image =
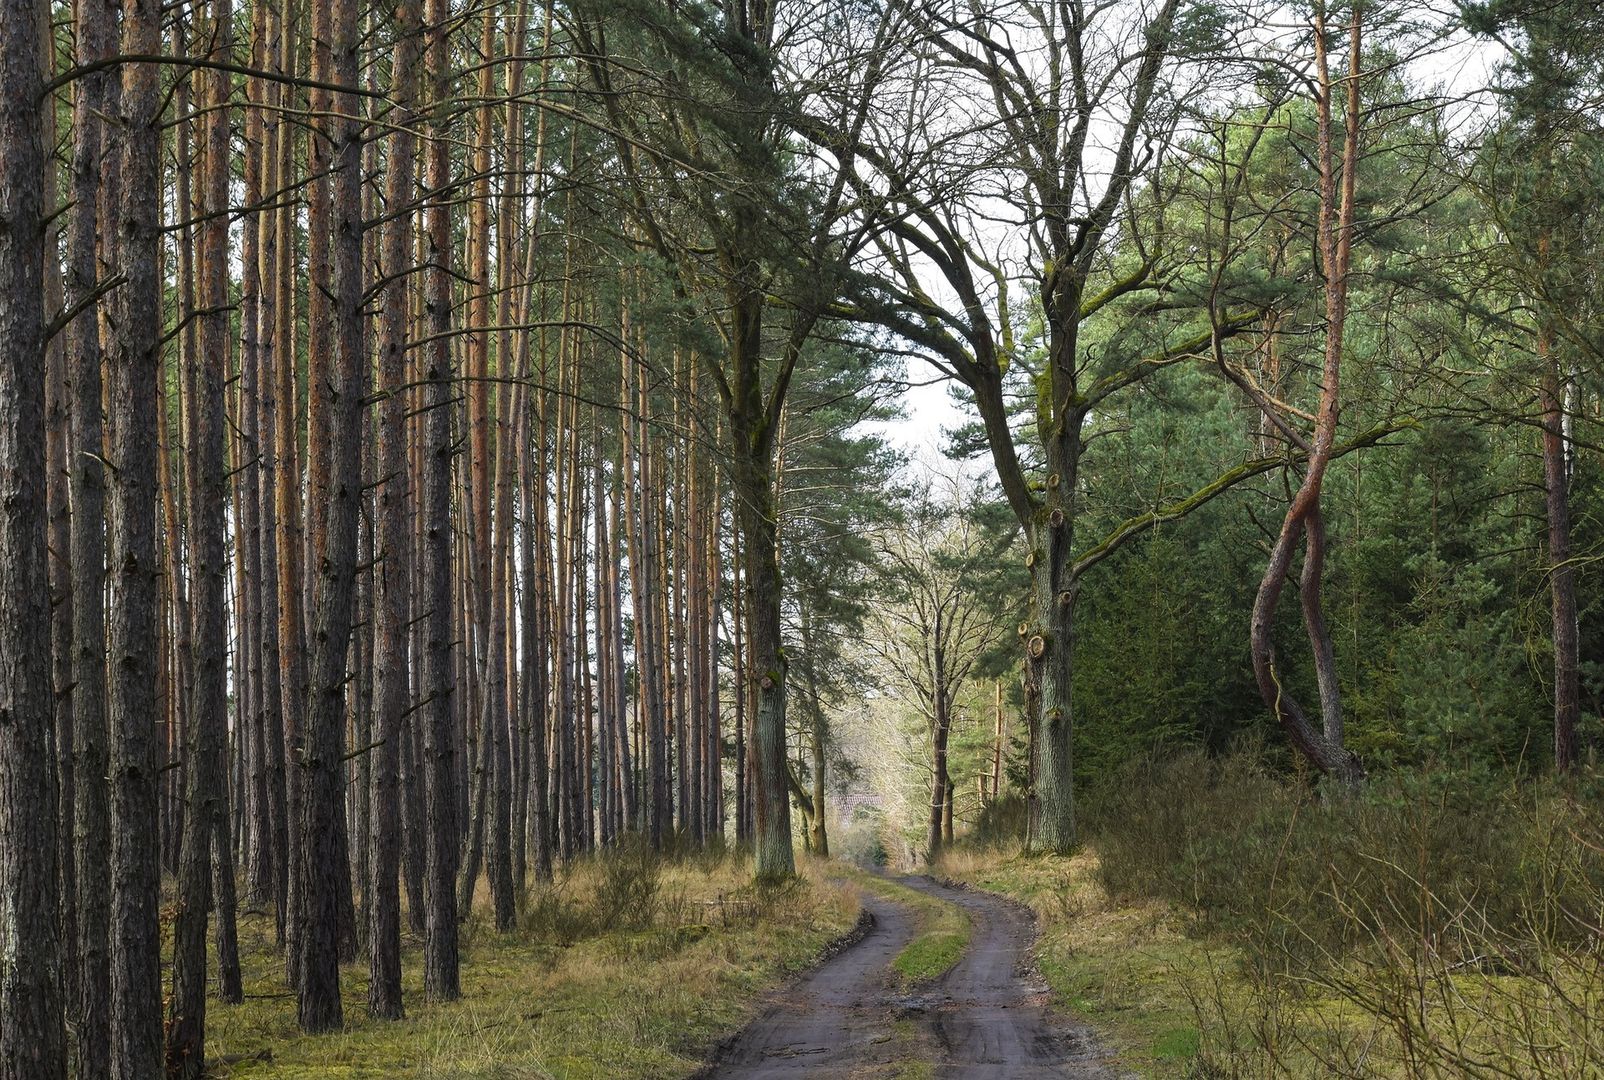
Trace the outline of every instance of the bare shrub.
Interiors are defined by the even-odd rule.
[[[1108,787],[1091,815],[1104,885],[1113,896],[1163,898],[1190,916],[1194,933],[1217,944],[1205,975],[1188,972],[1182,981],[1204,1039],[1192,1071],[1197,1076],[1604,1077],[1604,805],[1597,776],[1564,787],[1548,782],[1471,782],[1448,771],[1381,778],[1358,796],[1331,797],[1272,775],[1250,755],[1216,760],[1191,754],[1143,765]]]

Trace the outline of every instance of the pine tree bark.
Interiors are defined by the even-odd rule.
[[[529,843],[536,882],[551,881],[553,870],[549,758],[551,629],[550,622],[550,529],[548,503],[547,395],[549,356],[541,333],[541,368],[522,411],[523,518],[520,539],[522,575],[527,593],[524,599],[520,630],[524,692],[522,705],[529,734],[528,750],[530,777],[527,795]]]
[[[273,898],[277,926],[282,929],[284,846],[286,842],[282,721],[279,674],[277,607],[278,578],[276,534],[272,522],[274,499],[273,479],[277,398],[273,384],[277,294],[271,280],[277,264],[277,213],[270,211],[248,214],[242,225],[246,242],[242,247],[242,352],[250,358],[251,385],[246,392],[252,466],[247,472],[245,497],[253,515],[247,530],[254,643],[253,682],[255,687],[254,748],[261,777],[256,792],[259,803],[255,853],[250,869],[250,890],[254,904]],[[245,118],[245,199],[253,207],[273,195],[279,116],[270,106],[277,91],[266,79],[254,77],[245,81],[248,106]],[[258,70],[269,70],[276,34],[276,12],[272,3],[253,4],[250,64]]]
[[[406,209],[414,197],[416,85],[421,43],[421,13],[416,0],[397,0],[391,11],[397,31],[390,92],[397,106],[386,165],[385,206],[391,217],[384,226],[381,251],[382,296],[379,345],[380,385],[378,493],[379,531],[374,616],[378,620],[375,742],[372,790],[372,856],[368,880],[370,976],[368,1007],[372,1016],[393,1020],[403,1015],[400,949],[399,874],[401,859],[401,809],[399,783],[402,741],[411,725],[407,713],[411,682],[408,666],[409,598],[412,583],[406,402],[408,301],[407,271],[411,263],[412,214]]]
[[[639,830],[639,813],[635,767],[631,749],[624,652],[622,592],[622,568],[625,527],[623,523],[624,495],[621,487],[622,455],[613,472],[611,521],[606,527],[606,534],[611,538],[606,587],[611,618],[610,631],[610,652],[612,659],[612,692],[615,714],[614,736],[618,794],[616,826],[621,831]]]
[[[577,853],[586,853],[594,849],[593,753],[594,749],[593,724],[594,718],[589,639],[589,576],[586,571],[590,561],[585,523],[588,500],[584,481],[576,478],[575,496],[576,506],[574,529],[575,541],[573,612],[575,648],[576,696],[574,749],[574,766],[571,778]]]
[[[118,139],[122,152],[117,249],[120,271],[125,280],[116,300],[109,397],[112,459],[118,464],[110,485],[108,553],[111,593],[107,622],[111,800],[111,1072],[115,1080],[151,1080],[162,1068],[161,984],[159,946],[159,860],[151,857],[151,839],[159,835],[156,664],[151,644],[156,638],[159,563],[155,538],[156,422],[163,303],[159,241],[161,94],[155,65],[133,63],[122,68]],[[122,53],[154,55],[161,49],[161,5],[155,0],[125,0],[122,12]]]
[[[732,606],[732,670],[735,719],[734,744],[736,815],[736,836],[738,844],[745,845],[750,839],[750,810],[746,721],[750,696],[747,674],[749,670],[746,627],[746,590],[743,570],[744,563],[738,533],[732,537],[734,596]]]
[[[185,751],[186,815],[181,847],[173,962],[173,983],[166,1036],[167,1069],[170,1076],[192,1078],[203,1075],[207,969],[206,933],[211,906],[217,906],[220,951],[219,968],[226,996],[239,994],[237,947],[233,946],[233,877],[229,829],[227,759],[227,609],[225,591],[229,569],[224,540],[228,478],[225,456],[225,388],[230,353],[226,208],[230,173],[228,118],[229,76],[215,69],[206,78],[200,243],[200,350],[189,359],[192,365],[189,456],[192,462],[188,525],[194,683]],[[215,56],[227,59],[232,13],[229,0],[214,0],[209,11]]]
[[[37,638],[50,621],[46,523],[45,412],[44,212],[41,183],[46,163],[41,102],[45,70],[40,4],[9,0],[0,9],[0,178],[0,299],[0,475],[0,911],[7,959],[0,972],[0,1077],[51,1080],[67,1076],[67,1059],[59,964],[56,838],[50,651]]]
[[[811,615],[805,602],[801,610],[802,646],[810,709],[809,747],[811,754],[811,823],[810,850],[818,857],[825,858],[829,856],[828,829],[826,819],[826,751],[827,729],[818,680]],[[940,752],[945,753],[944,743]]]
[[[61,999],[70,1034],[80,999],[74,846],[75,805],[73,723],[71,696],[72,630],[68,440],[67,361],[64,333],[47,334],[44,346],[44,506],[47,555],[48,604],[50,609],[48,683],[51,690],[52,716],[47,742],[49,790],[57,906],[55,925],[60,943]],[[67,307],[64,269],[59,258],[43,259],[43,311],[64,314]],[[61,203],[57,156],[47,152],[40,165],[41,206],[56,207]],[[42,44],[45,76],[56,77],[55,26],[46,7],[40,9],[36,21]],[[41,141],[46,148],[58,145],[57,98],[47,94],[41,101]],[[42,247],[46,253],[60,252],[68,215],[57,214],[58,221],[47,222]],[[75,1057],[75,1047],[69,1044],[69,1054]]]
[[[276,229],[278,264],[272,281],[279,294],[275,303],[276,384],[277,410],[275,479],[276,543],[278,549],[279,673],[285,764],[284,939],[288,980],[292,986],[299,982],[300,938],[306,920],[300,894],[301,866],[306,846],[301,834],[303,770],[303,727],[308,698],[303,570],[304,530],[298,429],[300,416],[297,371],[297,213],[288,194],[296,180],[296,126],[281,119],[276,151],[276,190],[282,194]],[[296,71],[297,18],[288,0],[284,1],[275,71],[287,77]],[[297,103],[290,87],[279,87],[280,106],[294,107]]]
[[[656,661],[658,622],[655,606],[658,587],[655,520],[651,510],[654,501],[649,448],[649,398],[639,378],[639,361],[626,350],[622,355],[624,378],[624,397],[634,418],[626,417],[623,424],[624,496],[634,617],[641,738],[639,749],[644,775],[641,811],[644,829],[653,849],[662,850],[667,825],[665,811],[668,798],[667,763],[662,734],[665,721],[660,683],[660,668]],[[633,330],[625,321],[624,336],[628,341]]]
[[[332,93],[330,213],[330,294],[334,363],[327,382],[312,382],[312,398],[324,405],[310,415],[309,445],[327,447],[326,461],[312,474],[327,483],[328,506],[314,521],[314,536],[321,532],[313,622],[311,678],[304,752],[303,843],[307,849],[301,890],[308,924],[301,943],[298,1019],[302,1030],[314,1032],[338,1029],[343,1021],[339,982],[342,904],[349,887],[348,855],[343,844],[343,765],[346,669],[356,589],[356,560],[362,484],[362,412],[369,366],[364,333],[360,175],[361,132],[354,93],[342,90]],[[356,0],[332,0],[329,12],[329,74],[339,87],[358,86],[359,27]]]
[[[158,537],[159,553],[165,573],[159,595],[159,624],[166,639],[169,679],[162,715],[166,721],[163,740],[157,752],[166,765],[160,790],[163,844],[161,866],[176,878],[184,807],[182,770],[175,766],[182,760],[184,733],[187,727],[190,647],[190,613],[182,572],[179,484],[173,464],[177,441],[172,437],[168,417],[175,404],[181,412],[183,393],[169,393],[165,370],[158,381],[157,427],[158,441],[157,487],[160,493],[163,530]],[[179,366],[193,350],[193,342],[180,334]],[[181,297],[186,296],[188,262],[180,259]],[[177,190],[188,193],[187,169],[181,161]],[[175,108],[187,109],[187,98],[175,94]],[[182,125],[177,142],[181,149],[184,145]]]
[[[77,1074],[83,1080],[96,1080],[109,1074],[110,793],[107,782],[109,761],[106,690],[104,443],[102,408],[102,351],[97,314],[91,307],[68,324],[65,343],[71,428],[68,467],[72,489],[71,554],[71,676],[60,685],[71,685],[73,768],[73,843],[59,855],[73,864],[77,960],[77,1000],[70,1004]],[[106,254],[115,259],[115,237],[105,228],[116,205],[116,154],[105,154],[102,118],[115,115],[115,77],[108,71],[84,77],[76,86],[73,109],[72,209],[68,227],[67,271],[68,296],[77,304],[92,298],[101,276],[100,236],[106,235]],[[115,52],[116,7],[104,0],[81,0],[75,18],[80,64],[92,63]]]
[[[524,478],[522,490],[524,521],[520,554],[527,591],[522,620],[523,658],[526,691],[523,704],[529,728],[530,783],[527,794],[529,838],[536,882],[550,882],[553,872],[555,833],[553,826],[551,768],[552,741],[554,628],[552,610],[554,583],[549,477],[552,462],[549,414],[552,359],[549,331],[543,327],[536,337],[540,364],[520,418],[524,425],[522,466]],[[545,125],[543,112],[537,130],[537,165],[544,147]],[[543,310],[547,302],[544,285],[538,301]],[[550,6],[548,2],[546,40],[550,40]]]
[[[450,160],[443,110],[450,97],[448,38],[450,15],[448,0],[428,0],[424,19],[429,28],[425,59],[430,105],[435,109],[425,126],[429,146],[424,184],[431,200],[426,213],[429,266],[425,281],[425,305],[434,341],[427,347],[427,431],[423,485],[419,508],[426,534],[419,570],[420,594],[427,610],[423,666],[427,704],[425,757],[428,828],[427,871],[428,905],[424,968],[426,995],[432,1000],[452,1000],[460,996],[457,912],[455,885],[459,837],[456,785],[456,704],[452,641],[452,525],[450,507],[453,444],[450,419],[453,375],[449,337],[451,322],[450,278],[452,241],[449,213]]]
[[[45,361],[45,430],[46,508],[50,612],[50,684],[53,691],[53,753],[56,872],[59,905],[57,926],[62,944],[62,996],[66,1013],[73,1067],[84,1056],[74,1029],[83,1030],[79,1020],[83,1015],[75,833],[77,799],[74,763],[76,757],[72,692],[73,632],[69,434],[70,418],[66,343],[62,335],[48,343]],[[57,288],[46,283],[45,310],[64,310],[65,290],[57,273]],[[53,162],[47,162],[42,198],[45,206],[59,202]],[[46,247],[55,247],[59,239],[47,234]],[[44,137],[48,143],[54,143],[48,120]],[[100,1054],[104,1053],[106,1031],[102,1023]],[[101,880],[101,899],[104,904],[107,881]],[[102,1012],[109,983],[100,997]],[[95,1075],[105,1077],[107,1070],[103,1065]]]
[[[520,374],[515,367],[512,331],[504,329],[497,332],[496,374],[499,378],[494,417],[494,446],[491,532],[486,538],[490,563],[490,618],[485,669],[485,730],[492,743],[493,783],[487,868],[497,930],[510,931],[517,920],[513,833],[517,781],[512,741],[513,721],[518,701],[509,629],[513,613],[514,504],[515,456],[513,437],[516,397],[511,379]],[[508,62],[506,77],[509,97],[503,123],[506,175],[497,203],[497,324],[506,329],[521,314],[513,281],[516,264],[514,185],[520,186],[521,107],[512,97],[522,91],[522,63],[528,3],[517,3],[507,41],[507,50],[515,57]],[[493,45],[496,36],[488,13],[484,39]]]
[[[708,836],[722,844],[725,837],[723,771],[723,745],[720,668],[723,585],[722,550],[720,542],[722,514],[721,510],[722,492],[715,478],[710,474],[709,485],[713,493],[708,508],[707,555],[708,594],[706,671],[705,680],[708,713],[707,752],[708,760],[706,776],[707,793]]]
[[[1580,714],[1579,685],[1578,619],[1574,564],[1572,560],[1568,464],[1565,442],[1563,378],[1554,352],[1552,330],[1545,320],[1538,330],[1537,352],[1541,367],[1539,397],[1542,420],[1542,447],[1554,665],[1554,711],[1553,740],[1555,771],[1564,776],[1576,769],[1579,748],[1577,726]]]

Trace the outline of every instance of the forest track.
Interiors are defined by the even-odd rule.
[[[772,1000],[760,1016],[725,1044],[699,1076],[707,1080],[791,1080],[800,1077],[860,1080],[931,1075],[942,1080],[1031,1080],[1048,1077],[1111,1080],[1118,1078],[1091,1029],[1049,1009],[1047,989],[1031,975],[1026,952],[1035,935],[1029,912],[990,894],[948,886],[925,877],[903,877],[899,883],[966,910],[974,929],[962,959],[946,974],[910,994],[893,979],[890,963],[915,934],[915,919],[907,907],[865,892],[863,902],[874,923],[858,942],[829,959]]]

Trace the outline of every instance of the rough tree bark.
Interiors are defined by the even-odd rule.
[[[236,795],[245,812],[247,843],[243,854],[248,906],[259,907],[274,894],[274,813],[269,789],[272,782],[271,726],[267,719],[267,684],[276,682],[277,669],[264,666],[265,647],[262,558],[263,507],[260,478],[264,442],[261,429],[263,356],[261,311],[263,288],[261,249],[266,214],[249,213],[242,220],[240,308],[239,315],[240,354],[238,458],[233,469],[238,527],[236,537],[237,592],[248,699],[243,712],[243,747],[249,755],[249,788]],[[245,86],[247,104],[243,118],[244,144],[242,149],[245,204],[254,206],[262,202],[264,177],[263,145],[265,125],[261,79],[249,79]],[[251,13],[250,59],[253,67],[262,68],[268,6],[256,3]]]
[[[424,967],[426,996],[435,1001],[460,997],[457,911],[455,887],[459,835],[456,788],[456,703],[452,642],[452,528],[450,504],[453,447],[451,420],[453,377],[450,342],[451,298],[450,148],[441,111],[450,97],[448,38],[450,15],[448,0],[428,0],[424,17],[428,32],[424,64],[431,108],[437,110],[425,124],[428,149],[424,186],[432,199],[425,214],[428,255],[424,302],[432,341],[426,351],[427,411],[424,480],[418,507],[426,534],[418,571],[420,598],[425,607],[426,638],[422,660],[425,696],[425,754],[427,818],[427,926]]]
[[[735,457],[732,479],[743,536],[749,594],[748,623],[752,665],[747,677],[755,684],[756,702],[751,729],[754,768],[753,817],[757,877],[762,880],[781,880],[795,873],[786,782],[785,737],[787,657],[781,643],[781,587],[771,462],[761,427],[754,431],[749,411],[731,409],[732,438],[745,449]],[[757,347],[755,332],[748,347]],[[749,385],[756,387],[755,370]]]
[[[156,683],[158,666],[150,644],[156,639],[159,564],[155,539],[157,401],[163,303],[159,241],[161,97],[156,66],[132,63],[122,68],[118,139],[122,151],[117,253],[124,284],[118,294],[110,363],[111,459],[118,463],[110,485],[108,556],[111,590],[107,621],[111,799],[111,1064],[115,1080],[148,1080],[162,1069],[161,987],[158,926],[160,863],[151,857],[150,840],[159,834]],[[161,48],[161,5],[155,0],[125,0],[122,11],[123,53],[153,56]]]
[[[160,834],[157,761],[157,665],[154,653],[160,568],[156,550],[156,410],[162,324],[162,285],[160,281],[160,87],[153,64],[129,64],[123,70],[119,112],[122,188],[117,224],[117,259],[125,283],[117,296],[111,354],[111,459],[118,465],[111,479],[111,530],[106,540],[112,599],[107,608],[107,704],[111,725],[111,1063],[116,1080],[148,1080],[162,1070],[162,980],[160,976],[159,895],[160,861],[151,858],[151,838]],[[126,0],[122,9],[122,52],[151,56],[160,51],[160,5],[154,0]]]
[[[108,952],[110,823],[106,702],[104,445],[102,413],[102,349],[96,312],[90,307],[65,328],[71,427],[68,468],[72,489],[71,554],[72,594],[69,606],[72,621],[71,682],[74,844],[59,855],[74,862],[78,969],[78,1001],[71,1003],[77,1075],[84,1080],[96,1080],[109,1074],[110,969]],[[72,209],[68,227],[67,280],[70,301],[80,304],[93,296],[101,275],[100,240],[116,209],[118,161],[104,151],[102,118],[115,115],[115,77],[108,71],[84,77],[76,86],[73,111]],[[91,63],[116,51],[116,6],[106,0],[82,0],[75,15],[80,63]],[[105,235],[108,274],[115,271],[115,235]]]
[[[391,216],[384,226],[381,243],[382,294],[379,345],[379,380],[383,396],[378,419],[379,458],[378,473],[379,526],[374,614],[378,623],[373,776],[372,781],[372,852],[368,878],[370,976],[368,1010],[375,1017],[393,1019],[402,1016],[399,891],[401,807],[399,793],[401,742],[410,723],[407,713],[410,684],[408,665],[409,597],[411,589],[411,529],[405,385],[407,381],[408,269],[411,263],[413,215],[408,208],[414,197],[416,84],[421,45],[421,12],[417,0],[397,0],[392,10],[397,36],[392,64],[390,93],[397,106],[386,164],[385,208]]]
[[[75,833],[77,804],[73,699],[73,591],[71,559],[70,400],[67,345],[65,333],[47,342],[45,361],[45,445],[47,542],[50,602],[50,684],[53,690],[53,789],[62,973],[62,992],[74,1066],[84,1057],[84,1048],[74,1029],[84,1030],[80,930],[77,920],[78,896]],[[45,310],[63,310],[67,302],[63,274],[46,265]],[[43,205],[55,205],[60,201],[54,161],[46,160],[42,196]],[[102,1057],[102,1064],[90,1074],[101,1078],[109,1072],[104,1057],[107,1030],[102,1019],[98,1029],[100,1047],[89,1051]],[[108,835],[101,851],[100,903],[106,902],[106,849],[109,845],[109,819],[105,825]],[[44,138],[48,146],[55,143],[52,121],[56,104],[47,98]],[[110,983],[103,984],[99,1005],[103,1016]],[[47,233],[45,243],[50,250],[59,243],[57,236]],[[47,19],[41,19],[46,37],[54,36]],[[71,222],[58,230],[67,234],[71,246]],[[102,667],[104,671],[104,634],[100,636]],[[98,775],[104,786],[105,766]]]
[[[804,668],[809,696],[811,769],[811,834],[809,845],[811,852],[822,859],[829,856],[828,831],[826,820],[826,753],[827,725],[820,694],[811,620],[807,606],[803,603],[801,625]]]
[[[7,955],[0,976],[0,1077],[65,1079],[67,1062],[56,925],[58,910],[52,738],[51,654],[38,638],[50,619],[46,531],[45,412],[44,212],[41,181],[45,164],[41,94],[45,69],[39,5],[28,0],[7,0],[0,8],[0,189],[0,921],[0,939]]]
[[[227,614],[225,593],[228,568],[224,539],[227,478],[224,389],[230,356],[226,209],[229,174],[228,110],[229,78],[225,71],[210,71],[200,100],[205,111],[200,208],[202,216],[199,263],[200,345],[187,376],[194,389],[188,414],[190,474],[188,538],[193,628],[191,634],[193,685],[184,755],[186,811],[181,847],[166,1055],[168,1074],[188,1079],[203,1075],[207,968],[206,932],[211,904],[216,900],[220,928],[233,917],[233,880],[228,815],[227,738]],[[226,58],[232,12],[228,0],[209,5],[215,55]],[[214,858],[217,863],[217,884],[228,891],[213,893]],[[228,971],[226,953],[219,958],[220,973]],[[233,940],[219,931],[225,951]],[[232,968],[237,979],[237,949]]]
[[[361,491],[362,413],[369,366],[364,333],[360,175],[361,130],[354,93],[343,89],[331,94],[332,175],[331,179],[330,294],[334,363],[326,379],[313,382],[310,395],[324,406],[310,415],[309,445],[328,448],[322,469],[328,503],[320,520],[323,544],[316,549],[317,577],[313,614],[312,657],[303,768],[302,842],[306,847],[301,890],[307,925],[301,943],[298,1019],[303,1031],[336,1030],[343,1022],[339,985],[341,880],[350,881],[341,837],[346,663],[352,628]],[[358,86],[359,27],[356,0],[332,0],[329,13],[330,76],[341,87]]]

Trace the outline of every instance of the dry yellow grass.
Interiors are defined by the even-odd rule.
[[[960,849],[943,857],[940,874],[1023,901],[1037,913],[1041,933],[1035,958],[1061,1004],[1091,1022],[1118,1053],[1120,1065],[1144,1076],[1248,1080],[1478,1076],[1604,1078],[1604,963],[1597,954],[1546,956],[1546,978],[1479,973],[1401,952],[1350,958],[1316,971],[1256,971],[1237,947],[1189,934],[1187,915],[1159,902],[1113,903],[1098,882],[1096,852],[1088,849],[1070,857],[1025,856],[1016,849]]]
[[[211,1060],[240,1059],[216,1072],[266,1080],[321,1077],[343,1080],[413,1077],[446,1080],[515,1080],[519,1078],[672,1078],[693,1073],[710,1044],[745,1021],[768,989],[813,961],[827,944],[851,930],[858,916],[856,887],[829,879],[812,866],[792,885],[756,897],[745,860],[665,863],[650,925],[642,923],[578,937],[533,917],[518,933],[497,935],[481,910],[465,925],[461,1001],[440,1004],[423,1001],[417,942],[408,942],[403,962],[407,1017],[397,1022],[374,1021],[365,1015],[366,963],[362,960],[344,970],[346,1030],[309,1038],[296,1030],[294,1000],[284,987],[281,962],[272,945],[271,917],[249,915],[240,923],[248,1000],[241,1006],[210,1005],[207,1052]],[[605,876],[599,864],[585,862],[552,887],[543,911],[581,911],[595,902]]]

